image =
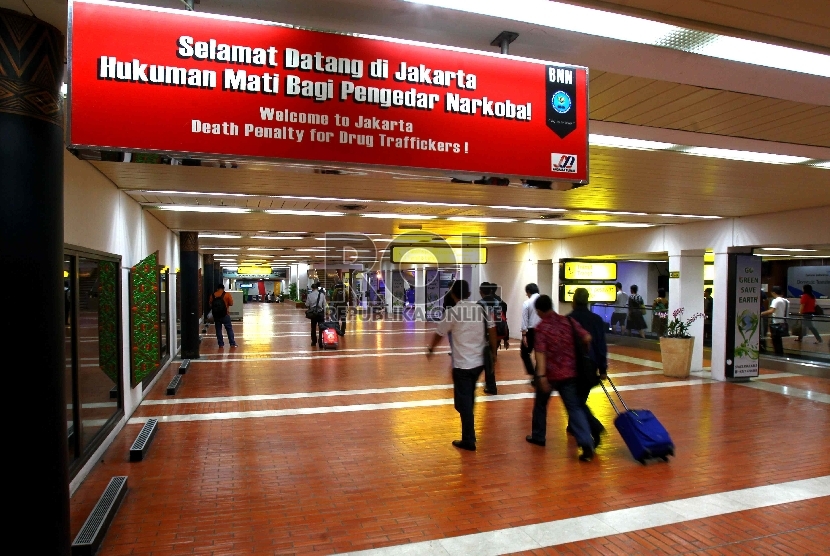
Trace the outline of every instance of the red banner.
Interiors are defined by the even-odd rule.
[[[77,146],[146,151],[271,158],[332,163],[421,168],[527,178],[587,182],[587,68],[393,40],[310,31],[272,23],[107,2],[76,0],[70,4],[70,144]]]

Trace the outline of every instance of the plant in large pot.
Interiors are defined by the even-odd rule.
[[[690,373],[693,348],[695,338],[689,334],[689,327],[699,318],[704,318],[704,313],[698,313],[683,321],[684,308],[678,308],[672,314],[672,319],[667,325],[665,335],[660,338],[661,356],[664,376],[678,378],[687,378]],[[661,318],[667,318],[667,313],[660,313]]]

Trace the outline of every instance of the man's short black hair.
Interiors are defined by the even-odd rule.
[[[589,291],[585,288],[577,288],[574,292],[573,303],[578,306],[587,306],[589,299]]]
[[[616,288],[620,290],[622,290],[622,284],[619,282],[616,283]]]
[[[540,312],[544,313],[552,310],[553,308],[552,300],[549,296],[545,295],[540,295],[535,302],[535,309]]]
[[[224,284],[221,283],[216,286],[217,289],[221,289],[223,290],[225,289]]]
[[[635,283],[634,285],[631,285],[630,290],[633,293],[637,293],[638,291],[638,287]]]
[[[704,291],[705,294],[711,294],[713,290],[711,289],[713,288],[705,288]]]
[[[538,294],[539,292],[539,288],[537,284],[535,283],[530,283],[526,285],[525,290],[528,295]]]
[[[465,280],[456,280],[453,284],[451,290],[454,296],[461,300],[469,298],[470,294],[470,290],[468,282]]]
[[[772,292],[779,296],[782,295],[782,290],[781,286],[772,286]]]

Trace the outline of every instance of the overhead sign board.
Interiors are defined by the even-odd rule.
[[[617,276],[617,265],[613,262],[591,262],[569,261],[564,263],[564,279],[569,280],[616,280]]]
[[[576,289],[581,288],[587,289],[589,293],[589,302],[612,302],[616,300],[616,289],[615,285],[582,284],[567,284],[560,287],[560,301],[567,302],[573,302],[573,297]]]
[[[587,183],[588,176],[587,123],[587,68],[385,38],[318,32],[275,23],[98,0],[70,1],[70,69],[68,142],[73,146],[155,152],[252,157],[417,168],[482,174]]]
[[[447,247],[425,246],[393,246],[391,252],[391,262],[398,264],[438,264],[445,265],[468,264],[485,264],[487,260],[487,247]]]

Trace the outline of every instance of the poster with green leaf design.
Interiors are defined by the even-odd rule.
[[[117,285],[118,275],[120,265],[114,261],[98,261],[100,289],[98,295],[99,357],[100,368],[114,384],[118,384],[118,315],[118,289]]]
[[[158,285],[159,281],[158,250],[135,265],[130,271],[130,287],[131,383],[135,386],[158,369],[160,362],[159,318],[159,292]]]

